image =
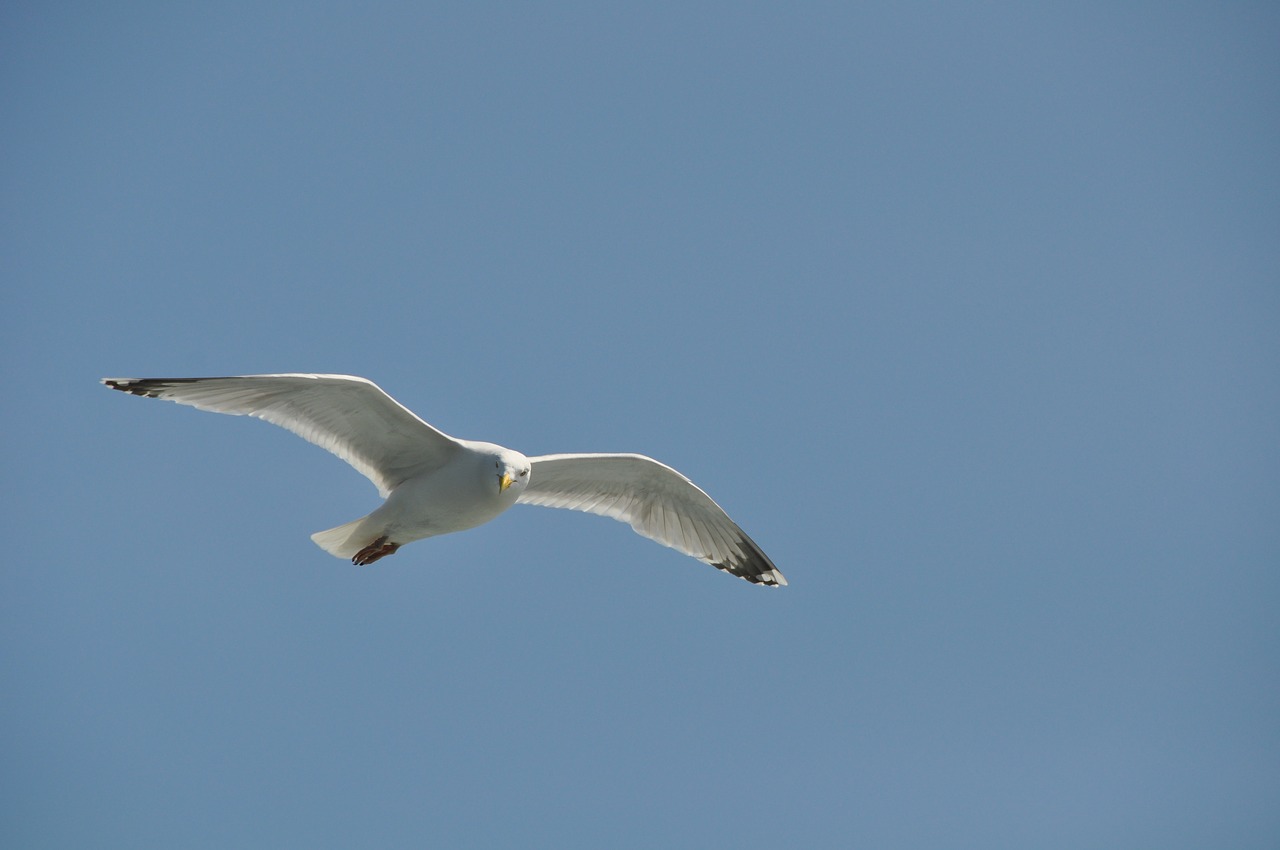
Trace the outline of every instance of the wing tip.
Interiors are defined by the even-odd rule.
[[[738,552],[720,561],[711,561],[712,565],[721,570],[755,584],[773,587],[787,586],[788,582],[769,557],[748,537],[739,529],[739,538],[736,542]]]
[[[744,561],[736,561],[728,560],[721,562],[710,562],[718,569],[754,584],[772,587],[788,586],[788,582],[781,572],[769,562],[761,564],[749,559]]]
[[[109,388],[143,397],[161,398],[161,391],[177,384],[193,383],[209,379],[197,378],[101,378],[99,382]]]
[[[750,575],[734,573],[750,583],[768,587],[780,587],[787,586],[788,582],[780,572],[775,569],[762,574]]]
[[[140,396],[145,396],[156,397],[155,391],[145,388],[146,379],[114,378],[103,378],[99,381],[108,388]]]

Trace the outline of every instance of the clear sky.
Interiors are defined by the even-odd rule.
[[[0,11],[0,278],[3,282],[5,552],[0,599],[0,841],[5,848],[498,847],[1275,848],[1280,830],[1280,10],[1268,3],[10,3]],[[526,451],[636,451],[661,459],[698,481],[761,544],[792,583],[779,591],[747,585],[594,516],[522,506],[477,530],[414,544],[366,570],[325,555],[307,536],[372,510],[375,490],[341,461],[274,427],[106,391],[99,377],[215,375],[318,370],[366,375],[443,431]]]

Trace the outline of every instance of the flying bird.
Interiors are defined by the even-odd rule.
[[[788,583],[758,545],[704,492],[679,472],[640,454],[555,454],[531,457],[491,443],[454,438],[432,427],[367,379],[353,376],[314,374],[275,374],[231,377],[189,378],[103,378],[103,385],[142,397],[165,399],[211,412],[256,417],[284,428],[337,455],[372,481],[385,502],[366,516],[310,536],[326,552],[360,566],[372,564],[410,542],[482,525],[519,502],[588,512],[628,522],[637,533],[753,583],[776,587]]]

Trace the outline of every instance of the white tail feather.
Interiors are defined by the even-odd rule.
[[[311,538],[318,546],[336,557],[349,559],[374,540],[376,536],[360,532],[360,527],[369,516],[365,516],[339,526],[312,534]]]

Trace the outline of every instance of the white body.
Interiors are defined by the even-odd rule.
[[[507,488],[500,487],[501,474],[494,471],[503,461],[518,468],[521,463],[528,469],[528,460],[517,453],[492,444],[467,442],[463,444],[469,450],[459,454],[456,460],[432,474],[410,478],[395,487],[381,506],[365,517],[337,528],[311,535],[314,542],[337,557],[350,558],[375,539],[386,537],[400,545],[438,535],[473,528],[491,520],[514,505],[528,480],[528,476],[515,475]]]

